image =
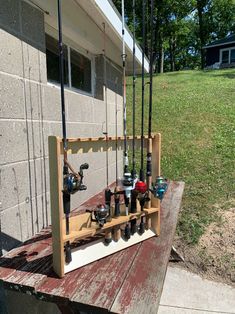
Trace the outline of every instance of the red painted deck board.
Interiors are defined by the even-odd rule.
[[[26,273],[29,275],[37,270],[38,266],[38,263],[42,261],[47,258],[47,256],[52,254],[51,245],[51,238],[50,234],[46,233],[46,235],[44,231],[32,239],[28,241],[23,245],[12,250],[0,259],[0,278],[4,283],[5,286],[8,283],[16,283],[18,279],[19,279]]]
[[[170,183],[168,190],[161,207],[161,237],[155,237],[83,267],[67,274],[60,280],[52,270],[51,233],[50,229],[44,230],[21,246],[7,253],[0,261],[0,279],[6,289],[14,289],[21,292],[29,292],[41,299],[58,303],[81,310],[108,313],[156,313],[158,307],[171,248],[184,187],[184,183]],[[79,210],[83,210],[98,200],[102,201],[103,194],[94,197],[80,207]]]
[[[133,261],[138,250],[138,245],[132,247],[128,250],[122,251],[95,262],[69,273],[62,279],[52,277],[45,280],[41,286],[37,288],[37,293],[42,297],[47,298],[52,295],[62,299],[61,301],[69,300],[81,304],[89,304],[89,306],[98,307],[105,309],[109,309],[113,302],[114,298],[119,290],[128,271]]]
[[[168,262],[170,255],[171,247],[175,231],[178,213],[179,211],[184,185],[183,183],[171,183],[161,207],[161,232],[159,238],[155,237],[142,242],[141,246],[130,270],[119,292],[111,309],[112,313],[136,313],[140,314],[153,313],[157,313],[158,308]]]

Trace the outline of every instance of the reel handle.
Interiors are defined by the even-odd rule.
[[[87,170],[89,168],[89,164],[87,163],[85,163],[80,166],[80,171],[83,170]]]
[[[82,191],[87,190],[87,186],[83,184],[81,184],[79,190]]]

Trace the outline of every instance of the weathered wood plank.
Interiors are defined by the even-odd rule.
[[[51,243],[48,245],[43,244],[38,245],[36,250],[31,254],[27,252],[25,256],[25,262],[14,272],[6,278],[4,280],[4,287],[6,288],[13,289],[18,291],[35,293],[35,289],[47,276],[47,275],[52,268],[52,250]]]
[[[0,259],[0,280],[5,281],[14,274],[21,274],[21,269],[37,263],[35,261],[30,263],[31,260],[36,260],[39,252],[43,251],[46,248],[51,247],[51,234],[49,230],[45,230],[28,241],[25,242],[25,244],[12,250],[5,255]]]
[[[161,233],[159,237],[155,237],[145,241],[141,245],[130,270],[129,271],[111,309],[111,312],[116,313],[136,313],[140,314],[151,313],[157,313],[158,308],[166,271],[170,254],[173,239],[176,227],[178,214],[180,207],[184,186],[183,181],[178,183],[170,183],[167,193],[162,203],[161,216],[162,225],[161,229]]]
[[[138,251],[140,244],[137,244],[124,251],[122,251],[90,264],[69,273],[62,279],[49,277],[37,288],[37,294],[42,298],[47,299],[51,297],[59,299],[63,299],[64,302],[69,301],[75,303],[83,309],[86,304],[89,307],[109,309],[114,301],[115,297],[121,286]]]

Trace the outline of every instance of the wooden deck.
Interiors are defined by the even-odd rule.
[[[150,313],[157,313],[174,235],[184,187],[184,182],[171,182],[165,197],[161,205],[161,233],[159,237],[155,237],[147,240],[69,273],[64,278],[59,279],[52,270],[52,258],[51,235],[50,229],[46,229],[19,247],[12,250],[0,259],[0,279],[3,283],[4,288],[20,292],[33,294],[37,299],[56,303],[63,313],[77,313],[81,311],[92,313]],[[97,199],[97,195],[80,207],[84,209]]]

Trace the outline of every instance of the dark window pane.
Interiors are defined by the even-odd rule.
[[[91,92],[91,62],[90,60],[79,53],[72,49],[71,50],[71,81],[72,87],[88,92]]]
[[[46,51],[47,71],[47,77],[48,81],[51,81],[59,83],[60,82],[59,61],[59,54],[58,41],[50,36],[46,34]],[[63,48],[64,56],[64,83],[68,85],[68,65],[67,48],[64,44]]]
[[[235,49],[232,49],[231,52],[231,58],[230,63],[235,62]]]
[[[229,51],[227,50],[225,51],[223,51],[222,54],[222,63],[224,64],[225,63],[229,63]]]

